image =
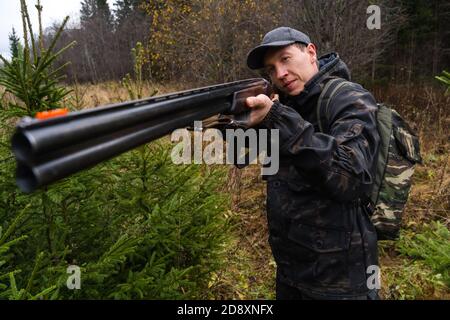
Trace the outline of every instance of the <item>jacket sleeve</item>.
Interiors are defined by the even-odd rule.
[[[300,114],[290,107],[276,101],[260,126],[269,129],[279,129],[280,157],[287,157],[301,175],[307,178],[310,183],[333,199],[343,202],[353,200],[370,191],[374,180],[374,167],[380,140],[376,124],[376,101],[370,93],[357,84],[341,89],[331,102],[328,111],[329,134],[314,131],[313,125],[302,118]]]

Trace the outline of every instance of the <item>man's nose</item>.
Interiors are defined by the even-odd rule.
[[[281,80],[287,76],[287,72],[286,68],[282,67],[278,67],[277,69],[276,67],[276,78],[279,80]]]

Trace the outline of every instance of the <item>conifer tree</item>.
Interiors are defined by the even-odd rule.
[[[132,18],[136,16],[141,16],[141,17],[145,16],[145,12],[140,9],[140,4],[144,1],[140,0],[117,0],[114,4],[115,7],[114,12],[116,23],[119,26],[125,24],[126,20]]]
[[[121,25],[129,18],[133,11],[132,0],[119,0],[114,3],[115,8],[114,11],[117,25]]]
[[[218,189],[226,175],[223,168],[212,168],[194,165],[178,166],[170,161],[171,143],[164,139],[129,152],[29,195],[19,192],[15,184],[15,163],[9,147],[10,135],[13,128],[12,121],[0,121],[0,299],[151,299],[204,298],[207,293],[206,289],[214,273],[223,262],[222,255],[227,238],[228,220],[223,214],[227,204],[227,197],[219,193]],[[138,96],[142,94],[143,48],[139,43],[134,53],[135,65],[133,79],[130,75],[127,82],[130,93]],[[20,68],[25,68],[27,77],[41,79],[45,83],[53,72],[46,73],[44,68],[39,76],[33,73],[35,63],[49,58],[35,59],[34,50],[29,59],[20,59]],[[68,275],[67,268],[72,265],[79,267],[81,276],[81,290],[70,290],[67,286]],[[20,82],[21,69],[15,70],[11,64],[8,81]],[[40,89],[26,86],[19,92],[11,89],[9,93],[26,95]],[[52,45],[46,51],[53,62]],[[2,110],[0,116],[8,115],[9,119],[20,114],[11,115]],[[51,78],[53,84],[57,86],[57,78]],[[32,35],[31,23],[26,27]]]
[[[108,26],[113,26],[113,17],[107,0],[84,0],[81,4],[80,14],[80,18],[82,25],[90,21],[94,20],[98,23],[103,23]]]
[[[20,43],[20,40],[13,26],[11,33],[9,35],[9,43],[11,59],[15,58],[19,58],[19,56],[20,54],[23,49]]]

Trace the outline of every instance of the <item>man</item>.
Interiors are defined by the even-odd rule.
[[[379,140],[376,124],[376,103],[372,95],[358,84],[354,83],[339,90],[329,102],[326,114],[318,114],[327,126],[320,132],[318,121],[317,102],[325,84],[332,79],[337,77],[349,80],[349,71],[336,52],[317,58],[316,47],[304,33],[291,28],[281,27],[266,33],[261,45],[250,51],[247,58],[248,67],[252,69],[264,69],[280,94],[270,98],[265,95],[247,98],[246,103],[251,108],[250,125],[270,129],[279,129],[280,143],[280,169],[276,175],[267,176],[267,214],[269,229],[269,242],[277,264],[276,291],[277,299],[378,299],[377,290],[368,285],[374,266],[378,266],[377,239],[375,230],[369,218],[366,199],[371,189],[374,177]]]

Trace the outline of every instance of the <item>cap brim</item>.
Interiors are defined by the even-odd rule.
[[[256,47],[249,52],[247,56],[247,64],[250,69],[260,69],[264,67],[264,58],[266,53],[268,49],[275,47],[280,47],[288,45],[295,43],[295,41],[278,41],[270,43],[261,45],[257,47]]]

